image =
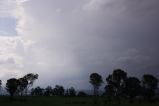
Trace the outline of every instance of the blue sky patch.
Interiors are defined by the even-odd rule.
[[[16,28],[16,19],[15,18],[5,17],[4,18],[0,18],[0,36],[16,36],[17,35]]]

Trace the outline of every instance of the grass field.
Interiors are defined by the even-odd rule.
[[[0,97],[0,106],[159,106],[159,103],[140,103],[142,104],[136,103],[132,104],[126,103],[122,103],[121,105],[115,104],[106,104],[104,101],[106,100],[103,98],[98,99],[98,103],[96,104],[95,105],[92,97],[27,97],[23,98],[17,97],[13,99],[15,100],[10,100],[9,97]]]

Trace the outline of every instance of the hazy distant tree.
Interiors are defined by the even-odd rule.
[[[2,83],[1,79],[0,82],[0,88],[1,90]]]
[[[98,90],[102,83],[103,83],[102,76],[97,73],[92,73],[90,76],[90,81],[89,82],[93,85],[94,89],[94,96],[97,96],[98,94]]]
[[[2,89],[2,81],[0,79],[0,93]]]
[[[88,94],[83,91],[79,91],[77,95],[78,96],[84,97],[87,96],[87,95]]]
[[[43,94],[44,89],[42,89],[42,88],[38,86],[38,87],[32,89],[31,91],[31,95],[34,96],[42,96]]]
[[[108,86],[107,84],[106,88],[109,88],[109,91],[111,91],[111,93],[115,93],[112,95],[117,98],[117,99],[120,104],[120,96],[122,96],[124,90],[125,84],[125,82],[127,78],[127,73],[124,71],[120,69],[115,69],[117,70],[114,70],[112,74],[107,77],[106,79]],[[111,90],[110,89],[111,87],[113,89]]]
[[[69,96],[76,96],[76,90],[72,87],[66,90],[66,94],[64,95]]]
[[[36,88],[32,88],[30,91],[30,95],[32,96],[36,96],[34,90]]]
[[[44,95],[47,96],[51,96],[53,94],[53,90],[51,86],[49,86],[46,88],[45,89]]]
[[[130,100],[130,102],[133,102],[134,99],[138,94],[139,96],[140,88],[141,90],[140,81],[138,78],[132,77],[128,77],[130,78],[127,78],[125,85],[125,94],[128,95],[128,96]]]
[[[142,80],[143,84],[143,88],[145,92],[144,93],[145,98],[148,98],[146,99],[151,100],[152,97],[155,96],[155,90],[157,89],[158,85],[158,79],[152,75],[146,74],[144,75],[143,76]]]
[[[6,90],[7,90],[11,97],[13,97],[17,90],[18,86],[18,80],[14,78],[7,80],[6,86]]]
[[[24,78],[19,78],[18,81],[18,91],[20,94],[22,96],[25,89],[27,89],[28,83],[28,81]]]
[[[68,89],[69,91],[69,95],[72,96],[76,96],[76,89],[75,91],[74,87],[72,87]]]
[[[28,85],[27,86],[26,92],[27,94],[27,90],[28,88],[32,86],[35,80],[38,79],[38,74],[28,73],[30,74],[24,75],[26,76],[22,77],[28,81]]]
[[[64,94],[65,90],[63,86],[58,85],[57,84],[53,90],[53,95],[60,96],[64,96]]]

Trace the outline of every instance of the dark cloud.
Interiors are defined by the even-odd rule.
[[[47,83],[60,83],[68,86],[70,83],[76,87],[81,88],[87,88],[89,83],[88,78],[90,73],[95,72],[102,74],[104,78],[116,68],[121,68],[127,71],[131,75],[135,75],[140,76],[144,73],[156,73],[158,69],[154,70],[158,64],[159,60],[157,57],[159,52],[158,42],[159,38],[158,33],[159,35],[158,27],[159,29],[159,17],[158,13],[159,9],[159,0],[80,0],[82,1],[74,0],[30,0],[25,6],[26,14],[33,18],[33,23],[31,24],[31,28],[30,32],[26,32],[30,39],[35,40],[38,47],[33,50],[37,52],[34,57],[32,53],[34,59],[42,61],[47,63],[44,68],[42,65],[36,67],[43,67],[41,68],[35,68],[35,64],[31,65],[29,69],[35,69],[35,72],[39,72],[40,76],[42,82],[41,85],[45,85],[47,81]],[[27,27],[29,28],[30,23],[27,23]],[[80,82],[81,84],[77,84]]]

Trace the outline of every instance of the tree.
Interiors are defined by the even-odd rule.
[[[149,100],[150,102],[151,100],[151,99],[154,95],[155,97],[155,90],[157,89],[158,85],[158,79],[152,75],[148,74],[145,74],[145,76],[144,74],[142,78],[143,88],[145,92],[144,93],[145,98]]]
[[[72,87],[66,90],[66,96],[76,96],[76,90]]]
[[[89,82],[93,85],[94,89],[94,96],[97,96],[98,94],[98,90],[102,83],[103,83],[102,76],[97,73],[92,73],[90,76],[90,81]]]
[[[65,90],[63,86],[58,85],[57,84],[53,90],[53,95],[60,96],[64,96],[64,94]]]
[[[110,75],[106,78],[107,84],[105,87],[105,91],[106,95],[110,97],[110,96],[114,96],[115,94],[115,87],[113,81],[112,75]]]
[[[106,95],[108,99],[106,100],[110,103],[111,103],[115,93],[114,86],[111,84],[109,84],[105,86],[105,91],[104,95]]]
[[[46,88],[45,89],[44,95],[47,96],[51,96],[53,94],[53,90],[51,86],[49,86]]]
[[[17,90],[18,86],[18,80],[14,78],[7,80],[6,86],[6,90],[7,90],[11,97],[13,97]]]
[[[28,81],[27,88],[26,87],[26,92],[27,94],[27,89],[32,86],[35,80],[38,79],[38,74],[28,73],[30,74],[25,75],[23,78]]]
[[[31,90],[31,95],[34,96],[42,96],[43,94],[44,89],[42,89],[42,88],[38,86],[38,87],[35,88]]]
[[[146,74],[144,75],[143,76],[143,86],[150,89],[157,89],[158,83],[158,79],[152,75]]]
[[[127,73],[124,71],[120,69],[115,69],[112,74],[107,77],[106,80],[108,85],[104,88],[107,88],[109,90],[107,91],[111,91],[108,93],[113,93],[113,96],[116,97],[120,105],[120,96],[122,96],[124,90],[125,84],[125,82],[127,78]]]
[[[23,78],[19,78],[18,81],[18,91],[22,97],[24,91],[27,87],[28,86],[28,82],[27,79]]]
[[[2,81],[0,79],[0,93],[2,89]]]
[[[2,85],[2,81],[0,79],[0,87]]]
[[[130,100],[130,102],[133,102],[133,100],[139,93],[141,88],[140,84],[140,80],[138,78],[132,77],[130,77],[126,79],[125,86],[125,94],[128,95],[128,96]]]

